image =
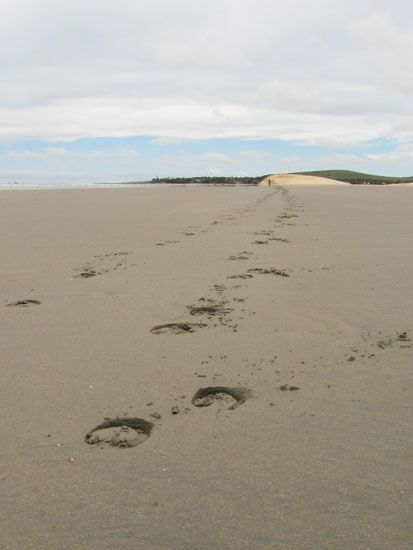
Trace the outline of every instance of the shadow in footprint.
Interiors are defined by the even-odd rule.
[[[208,300],[209,303],[206,305],[200,305],[202,306],[195,305],[187,306],[188,312],[189,310],[190,315],[195,316],[207,315],[209,317],[218,316],[222,316],[226,315],[232,311],[232,308],[227,307],[225,302],[215,302]]]
[[[75,278],[88,278],[96,276],[101,274],[102,273],[97,271],[97,270],[90,268],[91,269],[87,268],[86,269],[78,274],[74,275]]]
[[[170,323],[159,325],[154,326],[150,331],[151,333],[156,334],[164,334],[169,333],[178,334],[191,333],[195,332],[199,328],[207,327],[207,323],[181,323],[177,322],[175,323]]]
[[[241,255],[232,255],[228,257],[228,260],[232,261],[235,260],[248,260],[249,258],[249,256],[248,255],[244,255],[240,254]]]
[[[290,276],[286,271],[275,268],[252,268],[247,271],[250,273],[263,274],[267,274],[276,275],[284,277],[288,277]]]
[[[243,274],[236,274],[226,277],[229,279],[249,279],[253,278],[253,275],[245,273]]]
[[[192,404],[197,407],[202,407],[209,406],[216,401],[223,401],[230,404],[229,410],[233,410],[244,403],[251,395],[251,389],[240,387],[231,388],[233,387],[225,387],[217,386],[215,387],[210,387],[200,388],[194,395],[192,399]]]
[[[96,445],[100,447],[108,446],[122,448],[129,448],[134,447],[142,443],[148,439],[151,433],[153,427],[152,423],[139,418],[115,418],[117,419],[108,420],[99,425],[85,435],[85,442],[90,445]]]
[[[181,242],[177,240],[166,240],[168,241],[160,242],[155,243],[156,246],[163,246],[167,244],[173,244]]]
[[[28,307],[34,305],[40,305],[41,302],[39,300],[31,299],[27,299],[23,300],[19,300],[14,302],[7,303],[6,306],[9,307]]]

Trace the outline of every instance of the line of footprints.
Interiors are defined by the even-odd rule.
[[[135,447],[147,440],[150,436],[155,423],[139,418],[131,418],[125,417],[106,420],[87,433],[85,437],[85,442],[90,445],[94,445],[101,448],[106,447],[128,448]],[[242,387],[233,387],[214,386],[201,388],[196,392],[192,398],[192,404],[196,407],[206,407],[211,405],[218,400],[229,405],[228,410],[233,410],[244,403],[252,394],[250,389]],[[159,414],[155,418],[160,418]]]

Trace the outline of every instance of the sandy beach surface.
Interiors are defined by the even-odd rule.
[[[0,547],[6,549],[244,549],[411,549],[411,513],[411,392],[409,386],[413,349],[413,190],[402,186],[300,186],[244,188],[202,187],[0,191],[0,349]]]
[[[279,185],[283,186],[287,185],[289,186],[293,185],[306,186],[312,185],[323,186],[327,185],[330,186],[345,186],[349,184],[341,181],[323,177],[309,175],[287,174],[283,174],[276,174],[265,177],[259,184],[261,186],[268,186]]]

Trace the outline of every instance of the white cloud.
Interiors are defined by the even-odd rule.
[[[391,151],[379,153],[368,153],[360,152],[359,154],[349,153],[334,153],[304,160],[301,157],[293,155],[284,157],[279,159],[280,166],[290,167],[292,172],[329,169],[343,169],[356,170],[371,173],[379,173],[391,175],[413,175],[413,143],[399,144]]]
[[[207,163],[225,164],[233,162],[232,161],[232,159],[228,156],[227,155],[216,152],[207,152],[203,154],[196,157],[193,157]]]
[[[370,154],[366,155],[368,158],[373,160],[382,165],[403,166],[410,166],[410,171],[413,176],[413,143],[399,144],[394,150],[389,152],[376,154]]]
[[[169,145],[178,145],[182,143],[182,140],[178,138],[163,136],[165,137],[160,136],[162,137],[157,137],[150,140],[151,144],[154,145],[162,146]]]
[[[182,138],[212,138],[217,137],[276,138],[334,147],[352,145],[382,136],[402,136],[406,139],[413,138],[413,115],[396,114],[380,117],[369,114],[339,114],[302,112],[250,105],[221,103],[215,105],[174,98],[165,103],[161,100],[135,101],[131,99],[97,98],[78,101],[55,102],[51,105],[28,110],[12,109],[0,110],[0,118],[3,122],[0,132],[0,139],[6,140],[27,138],[45,140],[73,140],[79,137],[119,136],[161,134],[167,130]],[[44,120],[48,120],[48,128],[45,127]]]
[[[137,151],[133,149],[123,149],[119,151],[116,153],[120,156],[126,157],[130,159],[137,159],[141,158],[141,154]]]
[[[226,155],[212,151],[197,155],[180,154],[175,156],[171,155],[165,155],[159,158],[160,162],[168,166],[178,166],[184,169],[203,170],[211,166],[218,169],[218,167],[224,166],[233,163],[233,159]]]
[[[17,139],[72,140],[81,137],[144,135],[161,136],[153,139],[154,145],[171,145],[183,138],[238,137],[278,138],[333,147],[358,143],[375,138],[413,139],[413,114],[411,108],[413,95],[413,5],[410,0],[349,0],[340,3],[327,0],[185,0],[141,2],[100,0],[57,2],[53,0],[3,0],[0,24],[0,49],[8,54],[0,58],[0,139],[9,141]]]
[[[70,151],[64,148],[60,147],[49,147],[44,151],[10,151],[7,155],[13,158],[20,159],[28,158],[26,159],[45,160],[49,160],[59,158],[64,158],[76,156],[76,153]]]
[[[133,149],[122,149],[111,151],[94,150],[88,151],[72,151],[62,147],[49,147],[42,151],[33,151],[29,150],[21,151],[12,150],[6,155],[14,159],[29,159],[43,161],[47,161],[72,158],[83,159],[99,159],[123,157],[133,159],[137,159],[141,156],[139,152]]]

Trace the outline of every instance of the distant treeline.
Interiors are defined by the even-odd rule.
[[[413,182],[413,177],[391,177],[368,174],[345,170],[324,170],[318,171],[301,172],[296,174],[322,177],[341,181],[353,184],[366,185],[384,185],[396,183],[404,183]]]
[[[157,178],[152,178],[151,183],[174,184],[205,184],[228,185],[256,185],[267,176],[251,177],[239,177],[205,176],[201,177],[197,177]]]

